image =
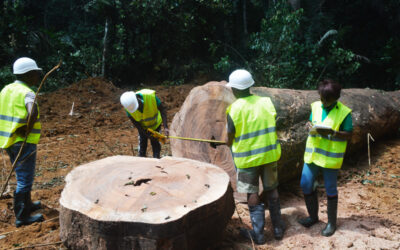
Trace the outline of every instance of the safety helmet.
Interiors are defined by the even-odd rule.
[[[138,108],[138,103],[135,92],[131,91],[130,91],[123,93],[120,98],[120,101],[123,107],[129,111],[131,113],[135,112]]]
[[[40,67],[39,69],[36,63],[33,59],[27,57],[23,57],[16,60],[13,65],[13,74],[24,74],[30,71],[35,70],[42,70]]]
[[[226,86],[227,86],[241,90],[247,89],[247,88],[251,87],[254,83],[254,81],[250,73],[247,71],[243,69],[239,69],[232,72],[229,77],[229,81]]]

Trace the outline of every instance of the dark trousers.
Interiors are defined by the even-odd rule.
[[[15,169],[17,182],[16,193],[23,193],[30,192],[32,188],[33,183],[35,174],[36,152],[36,148],[37,148],[36,144],[26,143],[23,149],[20,157]],[[6,149],[12,163],[14,162],[23,142],[18,142]]]
[[[149,138],[152,146],[153,154],[154,159],[155,158],[160,158],[161,146],[160,142],[156,139],[150,138],[144,133],[140,133],[139,131],[139,156],[142,157],[146,157],[146,153],[148,144],[148,140]],[[161,128],[161,124],[155,131],[160,132]]]

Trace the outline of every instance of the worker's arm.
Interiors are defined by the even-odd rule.
[[[160,111],[163,123],[164,130],[164,134],[167,136],[169,136],[169,132],[167,118],[167,113],[165,108],[163,104],[161,102],[158,106],[159,111]]]
[[[235,136],[235,127],[233,122],[229,114],[227,114],[227,135],[228,139],[226,143],[227,146],[230,147],[232,146]]]
[[[336,131],[336,134],[334,130],[330,129],[317,129],[317,133],[321,135],[326,135],[324,136],[330,135],[336,138],[344,139],[346,140],[350,140],[352,136],[352,130],[351,132],[345,131]]]
[[[339,131],[335,131],[331,129],[317,129],[317,132],[322,135],[330,135],[334,137],[334,138],[338,138],[348,140],[348,141],[351,140],[353,128],[352,121],[351,112],[344,120],[341,125]]]
[[[226,144],[229,148],[230,147],[232,146],[235,135],[234,133],[227,133],[228,136],[228,140]]]
[[[352,136],[352,130],[351,132],[343,131],[336,131],[335,137],[347,140],[347,141],[351,140]]]

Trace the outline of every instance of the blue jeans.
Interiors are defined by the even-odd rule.
[[[20,156],[15,168],[16,174],[17,184],[16,193],[21,193],[30,192],[32,188],[35,172],[36,152],[37,144],[32,144],[26,143]],[[13,145],[6,149],[9,156],[12,164],[17,156],[21,146],[23,142],[20,142]]]
[[[320,167],[312,163],[310,164],[304,163],[300,184],[304,194],[308,195],[312,193],[314,188],[314,183],[319,171],[322,171],[326,192],[328,196],[335,196],[338,194],[337,187],[337,177],[339,169],[331,169]]]

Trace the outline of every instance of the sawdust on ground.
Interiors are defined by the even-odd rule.
[[[70,87],[40,96],[42,128],[42,137],[38,148],[36,174],[32,195],[33,200],[41,200],[45,207],[40,210],[47,221],[16,229],[14,225],[15,219],[12,209],[12,198],[0,199],[0,249],[10,249],[39,244],[56,243],[60,241],[58,215],[60,195],[64,185],[64,177],[75,167],[87,162],[113,155],[137,155],[137,132],[130,123],[119,103],[119,96],[128,89],[121,89],[99,78],[90,78],[71,85]],[[256,249],[328,249],[336,248],[369,249],[400,249],[400,157],[400,138],[387,141],[379,142],[372,146],[372,165],[368,166],[367,153],[360,153],[358,162],[352,166],[346,166],[341,170],[339,178],[339,194],[338,231],[331,237],[320,236],[320,231],[325,225],[327,219],[326,212],[326,200],[323,188],[320,189],[320,222],[308,230],[302,227],[296,222],[298,217],[306,215],[306,211],[297,180],[290,184],[281,185],[280,192],[283,217],[288,227],[283,240],[277,241],[273,239],[270,220],[266,209],[266,231],[267,243],[262,246],[256,246]],[[251,226],[247,205],[237,203],[237,208],[225,232],[224,240],[217,245],[215,249],[252,249],[252,244],[239,237],[237,227]],[[194,84],[177,86],[151,86],[168,109],[168,119],[170,123],[174,115],[179,109]],[[0,178],[1,184],[11,167],[8,157],[4,153],[0,156],[2,165]],[[167,144],[162,146],[162,155],[170,155],[170,148]],[[59,244],[41,247],[38,249],[52,249],[63,246]],[[15,188],[15,177],[11,181],[11,190]],[[152,154],[149,144],[148,155]],[[74,111],[70,113],[73,104]]]

